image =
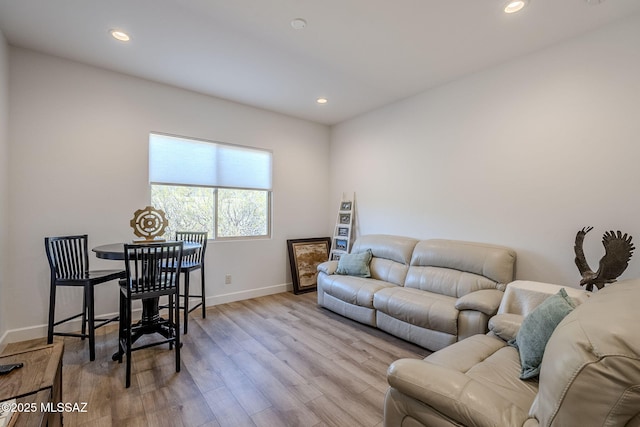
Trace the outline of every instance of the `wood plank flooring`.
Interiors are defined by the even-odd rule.
[[[64,413],[64,425],[97,427],[120,426],[217,426],[221,427],[332,426],[342,427],[365,426],[382,426],[384,394],[387,388],[386,371],[389,364],[399,358],[423,358],[430,352],[380,331],[349,320],[316,305],[316,293],[297,295],[284,293],[260,298],[210,307],[204,320],[197,309],[191,314],[188,334],[183,337],[181,373],[175,373],[174,353],[165,346],[154,347],[133,353],[131,388],[124,388],[125,365],[111,361],[111,355],[117,350],[117,326],[100,328],[96,340],[96,360],[89,363],[88,342],[73,338],[64,338],[65,350],[63,361],[63,401],[72,403],[87,402],[87,413]],[[29,342],[9,344],[3,352],[8,353],[27,347],[42,344],[46,340],[35,340]]]

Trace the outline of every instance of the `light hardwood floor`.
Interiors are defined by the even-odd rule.
[[[110,360],[117,347],[117,327],[111,326],[99,329],[96,345],[96,360],[89,363],[88,342],[66,337],[63,364],[63,400],[70,403],[87,402],[87,413],[64,413],[65,426],[214,426],[227,427],[250,426],[382,426],[384,392],[387,388],[386,371],[389,364],[399,358],[424,358],[428,351],[370,327],[348,320],[316,305],[316,293],[297,295],[284,293],[260,298],[210,307],[204,320],[197,309],[191,314],[188,334],[183,337],[181,373],[175,373],[174,353],[165,346],[154,347],[133,353],[131,389],[124,388],[124,365]],[[44,339],[10,344],[3,351],[7,353],[26,347],[42,344]]]

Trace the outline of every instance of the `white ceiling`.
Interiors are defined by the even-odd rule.
[[[640,11],[640,0],[608,0],[592,6],[584,0],[534,0],[520,13],[508,15],[501,12],[505,0],[0,0],[0,29],[10,44],[153,80],[326,124],[334,124],[381,106],[418,93],[432,87],[578,35]],[[114,27],[130,32],[132,39],[127,45],[113,40],[107,32]],[[289,23],[295,18],[304,18],[308,25],[302,30],[294,30]],[[320,95],[329,98],[329,104],[317,105],[315,101]]]

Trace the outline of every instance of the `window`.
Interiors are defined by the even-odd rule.
[[[177,230],[208,231],[211,238],[221,239],[270,237],[272,155],[271,151],[220,143],[151,133],[149,141],[149,177],[151,188],[151,205],[165,212],[169,223],[166,232],[166,236],[173,236]]]

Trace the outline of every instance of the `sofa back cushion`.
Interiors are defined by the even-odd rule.
[[[370,272],[372,278],[389,282],[398,285],[402,285],[405,281],[414,248],[418,240],[407,237],[376,234],[378,235],[365,235],[358,238],[354,243],[351,253],[361,253],[371,249],[372,255],[372,259],[370,265]]]
[[[538,420],[540,425],[550,426],[561,425],[588,425],[609,426],[638,425],[640,418],[640,312],[637,305],[640,300],[640,280],[630,280],[609,285],[596,293],[572,312],[558,325],[547,344],[541,366],[539,381],[539,393],[530,412]]]
[[[458,298],[472,292],[483,289],[504,289],[505,284],[513,280],[516,256],[513,250],[500,246],[469,242],[437,239],[419,241],[413,251],[409,269],[405,282],[405,286],[441,294]]]

